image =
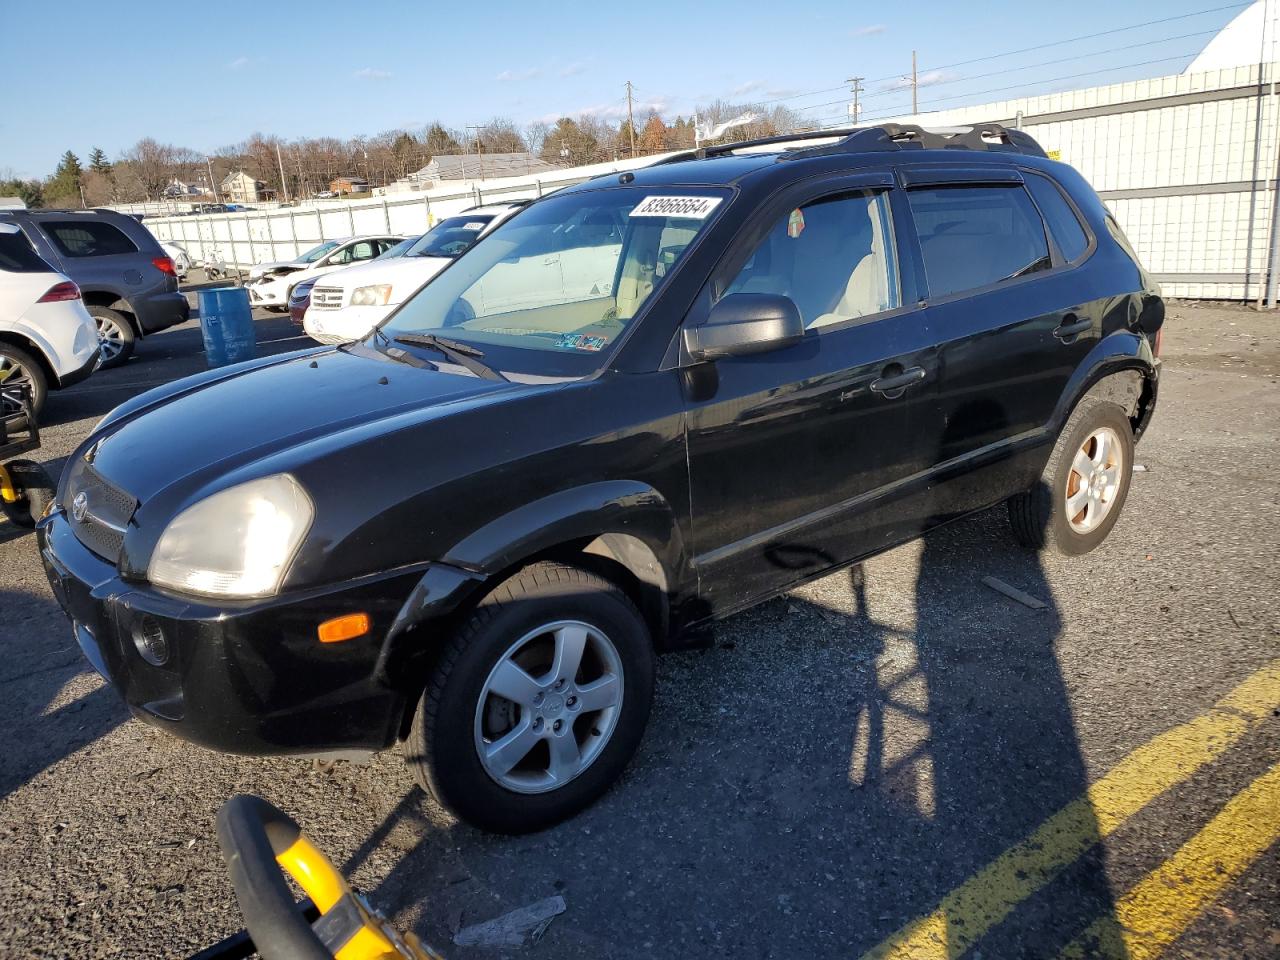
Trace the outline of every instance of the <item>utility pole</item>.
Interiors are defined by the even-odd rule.
[[[628,125],[630,137],[630,150],[632,158],[636,157],[635,134],[633,114],[633,102],[632,98],[633,86],[632,82],[628,80],[625,83],[627,93],[628,115]]]
[[[277,141],[276,146],[277,157],[281,181],[281,187],[284,194],[284,201],[289,203],[289,194],[284,169],[279,143]]]
[[[484,127],[477,125],[469,125],[464,129],[476,131],[476,142],[478,155],[479,171],[479,177],[482,182],[484,180],[483,163],[483,149],[480,132]]]
[[[859,96],[863,89],[861,85],[865,78],[861,77],[853,77],[846,81],[851,84],[852,103],[851,116],[852,122],[854,126],[858,125],[861,111],[859,101]]]
[[[911,78],[912,100],[912,111],[913,115],[918,114],[918,96],[917,52],[913,49],[912,54],[912,69]]]

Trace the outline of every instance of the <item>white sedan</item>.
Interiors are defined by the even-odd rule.
[[[41,409],[48,391],[71,385],[90,375],[98,367],[100,355],[96,323],[85,308],[78,286],[39,257],[16,225],[0,223],[0,332],[5,335],[0,341],[0,404],[7,415],[18,411],[13,395],[5,396],[4,388],[23,383],[29,387],[35,413]]]
[[[252,305],[280,311],[287,310],[290,293],[295,285],[305,280],[356,264],[372,260],[405,239],[402,235],[375,234],[351,237],[327,241],[311,249],[292,261],[262,263],[252,266],[247,284]]]
[[[448,264],[502,222],[527,205],[528,200],[475,207],[441,221],[419,239],[400,257],[350,268],[313,285],[310,303],[304,321],[304,330],[312,338],[322,343],[333,344],[360,339]]]

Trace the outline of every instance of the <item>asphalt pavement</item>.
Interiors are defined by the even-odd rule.
[[[451,957],[1033,957],[1078,956],[1277,958],[1280,954],[1280,608],[1276,570],[1280,555],[1280,319],[1243,309],[1174,304],[1168,325],[1161,397],[1121,521],[1102,548],[1080,559],[1039,558],[1014,546],[1001,510],[979,515],[718,624],[707,648],[663,656],[650,728],[635,762],[602,801],[572,821],[538,835],[505,839],[457,825],[422,795],[394,751],[360,764],[223,756],[174,739],[130,718],[118,698],[85,664],[41,572],[32,535],[0,524],[0,952],[5,957],[182,957],[242,926],[213,832],[218,804],[237,792],[259,793],[291,813],[379,908]],[[131,363],[49,398],[41,458],[55,470],[101,415],[143,389],[204,368],[196,323],[145,339]],[[558,894],[566,905],[535,942],[500,948],[454,945],[456,931]],[[261,315],[259,350],[277,352],[308,345],[285,317]],[[1044,603],[1038,610],[983,584],[991,576]]]

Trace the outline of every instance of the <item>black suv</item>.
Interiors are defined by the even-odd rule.
[[[401,741],[421,783],[460,818],[499,832],[540,828],[583,808],[617,777],[640,741],[650,707],[655,653],[695,627],[913,538],[942,523],[1006,501],[1014,534],[1027,546],[1077,554],[1096,548],[1116,522],[1130,482],[1134,448],[1155,408],[1163,302],[1109,213],[1081,177],[1019,132],[992,125],[949,136],[889,125],[706,149],[643,169],[596,179],[536,201],[459,257],[364,340],[216,369],[144,394],[111,413],[71,458],[39,541],[50,579],[86,655],[143,720],[214,749],[255,754],[380,750]]]
[[[19,226],[41,257],[79,286],[87,309],[97,323],[103,368],[124,363],[132,353],[137,339],[188,320],[190,311],[185,294],[180,292],[173,262],[147,228],[132,216],[105,209],[81,210],[0,210],[0,217]]]

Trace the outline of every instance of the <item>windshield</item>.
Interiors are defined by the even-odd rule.
[[[296,262],[311,263],[318,260],[339,246],[339,241],[334,240],[323,243],[307,251],[297,258]]]
[[[389,259],[404,256],[413,245],[419,241],[420,237],[411,237],[401,241],[388,249],[373,259],[378,260]]]
[[[443,220],[418,240],[405,256],[429,256],[455,258],[472,246],[494,217],[493,213],[456,216]]]
[[[438,333],[484,350],[487,362],[502,369],[553,375],[583,375],[598,368],[602,353],[618,340],[630,322],[670,275],[697,234],[708,226],[729,192],[704,188],[657,188],[619,187],[552,197],[538,202],[485,237],[483,241],[425,286],[385,323],[380,332],[389,337],[414,333]]]

